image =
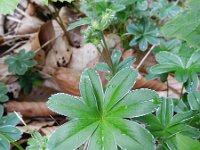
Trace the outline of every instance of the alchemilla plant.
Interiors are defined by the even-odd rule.
[[[65,149],[72,150],[77,148],[85,143],[86,149],[91,150],[117,150],[119,146],[123,149],[150,150],[155,149],[155,142],[153,137],[142,125],[128,119],[148,114],[154,111],[157,107],[157,102],[158,96],[155,91],[147,89],[141,89],[130,91],[137,78],[137,71],[130,68],[126,68],[119,71],[108,83],[104,92],[99,75],[92,69],[88,69],[81,74],[80,87],[81,97],[76,97],[66,94],[56,94],[50,97],[48,103],[48,107],[52,110],[68,117],[70,121],[58,128],[51,136],[47,144],[48,149],[53,150],[61,150]]]

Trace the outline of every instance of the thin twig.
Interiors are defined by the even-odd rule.
[[[20,20],[16,18],[10,16],[9,15],[6,19],[16,22],[21,24],[24,23]]]
[[[0,56],[4,56],[15,49],[22,44],[24,44],[28,41],[21,41],[17,43],[9,49],[0,55]]]
[[[17,35],[12,35],[4,36],[3,39],[6,40],[12,39],[15,38],[25,38],[30,37],[36,33],[31,33],[31,34]]]
[[[31,21],[32,21],[31,17],[22,10],[17,7],[16,10],[21,14]]]
[[[56,39],[63,34],[60,34],[55,37],[51,39],[45,43],[40,47],[34,51],[36,53],[46,46],[50,43]]]
[[[142,65],[147,58],[150,54],[154,48],[156,46],[154,45],[153,45],[146,54],[140,62],[136,68],[138,70]]]

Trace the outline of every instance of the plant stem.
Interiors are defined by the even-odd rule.
[[[136,68],[138,70],[142,65],[146,59],[150,54],[154,48],[156,46],[154,45],[153,45],[143,58],[140,62]]]
[[[115,75],[115,71],[114,66],[112,62],[111,56],[109,52],[109,50],[107,44],[103,33],[101,30],[101,34],[104,47],[103,45],[104,49],[105,47],[106,57],[108,59],[105,60],[106,62],[109,66],[112,71],[112,75],[114,76]]]
[[[52,4],[53,7],[55,11],[55,13],[52,12],[47,5],[46,7],[48,10],[49,11],[53,14],[54,14],[54,18],[59,25],[63,31],[65,36],[66,37],[68,42],[69,42],[70,45],[72,45],[71,41],[69,39],[69,35],[64,24],[63,23],[63,22],[60,16],[59,17],[59,13],[56,7]]]
[[[167,82],[167,98],[169,95],[169,85],[168,78],[166,82]]]

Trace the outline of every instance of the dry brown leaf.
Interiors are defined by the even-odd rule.
[[[60,67],[56,72],[54,77],[58,85],[61,89],[64,92],[74,95],[80,95],[79,88],[80,73],[72,69]]]
[[[8,76],[13,75],[12,73],[8,72],[8,65],[4,64],[4,61],[10,56],[6,55],[8,56],[1,57],[0,60],[0,81],[3,82],[7,82],[8,78]]]
[[[43,86],[41,87],[33,87],[33,88],[30,94],[26,95],[25,95],[21,93],[19,97],[20,101],[39,101],[37,100],[43,101],[47,101],[49,97],[53,94],[58,93],[58,91],[48,87]]]
[[[5,29],[9,32],[13,32],[19,23],[21,23],[21,21],[24,16],[23,14],[17,11],[16,12],[15,10],[13,15],[10,15],[6,16],[5,27]],[[20,0],[20,3],[18,4],[18,8],[23,12],[25,13],[26,8],[27,10],[28,5],[28,1],[26,0]]]
[[[122,44],[121,38],[117,35],[113,33],[109,33],[111,34],[107,34],[105,38],[106,38],[106,40],[108,48],[112,50],[116,48],[120,50],[122,50],[123,49]]]
[[[53,26],[52,21],[49,21],[47,22],[40,27],[40,30],[38,35],[39,39],[39,41],[40,45],[44,45],[45,43],[49,41],[55,37],[55,31]],[[51,42],[47,45],[44,47],[43,48],[47,54],[48,52],[52,47],[53,45],[53,41]]]
[[[45,65],[43,69],[44,72],[48,74],[54,74],[55,68],[60,67],[66,67],[70,60],[72,54],[72,50],[67,41],[65,36],[61,36],[56,39],[52,48],[47,55]]]
[[[17,33],[15,34],[26,34],[33,33],[39,31],[39,29],[44,22],[42,21],[38,18],[34,16],[31,16],[27,17],[29,18],[25,17],[22,19],[22,23],[18,24],[18,25],[14,31]]]
[[[23,117],[48,117],[50,115],[56,115],[56,113],[51,111],[51,110],[48,109],[46,102],[20,102],[14,101],[10,101],[6,103],[5,102],[4,106],[6,110],[7,113],[10,113],[14,111],[19,112],[20,112]]]
[[[42,134],[46,135],[50,135],[59,127],[57,126],[53,126],[51,127],[41,128],[40,130]]]
[[[44,129],[50,126],[50,127],[54,125],[55,123],[55,121],[40,120],[38,121],[33,121],[27,124],[27,126],[18,126],[18,128],[22,131],[24,132],[22,133],[28,133],[31,131],[29,130],[34,131],[39,131],[44,128]]]
[[[80,72],[84,70],[91,61],[95,60],[99,57],[97,48],[91,43],[88,43],[83,46],[84,47],[78,48],[72,48],[72,57],[70,62],[69,63],[68,67],[75,70]]]
[[[138,80],[137,80],[134,86],[135,89],[143,88],[147,88],[152,89],[158,91],[162,91],[167,90],[167,88],[166,84],[161,82],[157,80],[147,80],[143,77],[142,77]]]

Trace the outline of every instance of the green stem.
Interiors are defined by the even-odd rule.
[[[105,39],[103,32],[101,30],[101,33],[103,44],[104,49],[105,47],[106,57],[108,60],[106,60],[106,62],[109,66],[112,72],[113,77],[115,74],[115,70],[114,66],[112,62],[111,56],[109,52],[109,50],[106,42]]]

